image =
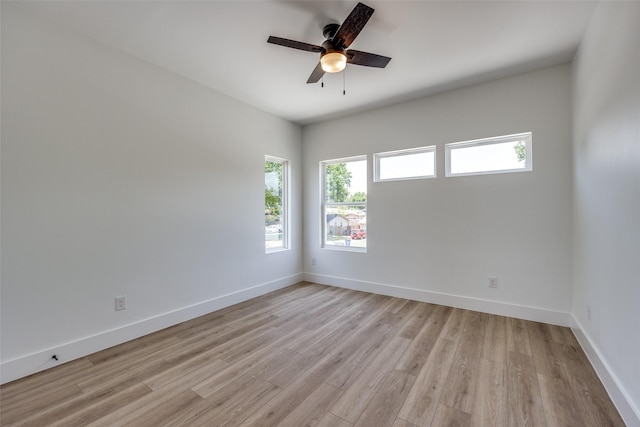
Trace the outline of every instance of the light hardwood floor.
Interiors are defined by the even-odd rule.
[[[560,327],[407,300],[305,283],[299,284],[201,317],[0,387],[0,418],[2,426],[295,426],[344,427],[485,426],[624,426],[623,422],[570,330]]]

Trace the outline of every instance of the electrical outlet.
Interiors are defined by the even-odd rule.
[[[591,320],[591,305],[589,304],[587,304],[587,318],[590,322]]]
[[[126,296],[115,297],[115,310],[117,311],[121,311],[126,309]]]
[[[314,266],[316,265],[316,258],[314,257],[315,258],[311,258],[311,265]]]
[[[497,288],[498,284],[498,280],[497,277],[492,276],[488,278],[488,286],[491,288]]]

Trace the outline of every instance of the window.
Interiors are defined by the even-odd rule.
[[[287,249],[289,245],[288,242],[288,161],[270,156],[265,156],[264,178],[265,186],[265,248],[267,252]]]
[[[366,252],[367,240],[367,164],[366,155],[352,158],[321,162],[322,224],[322,247],[327,248]]]
[[[436,147],[434,146],[415,148],[374,154],[374,182],[430,178],[437,176],[436,175],[435,157]]]
[[[476,140],[446,144],[445,148],[446,160],[446,176],[456,176],[527,171],[532,171],[532,133],[524,133]]]

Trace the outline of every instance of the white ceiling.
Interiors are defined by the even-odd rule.
[[[596,3],[588,1],[365,1],[376,12],[350,48],[393,57],[386,70],[349,65],[346,71],[346,95],[342,96],[343,74],[325,75],[325,87],[305,83],[320,55],[265,43],[268,36],[273,35],[314,44],[323,43],[322,27],[329,22],[342,22],[358,1],[95,1],[21,2],[20,6],[72,30],[290,121],[305,124],[499,77],[571,61]]]

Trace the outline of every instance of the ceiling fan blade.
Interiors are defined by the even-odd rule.
[[[342,24],[332,39],[333,46],[337,49],[343,49],[349,47],[364,27],[374,12],[374,9],[359,2]]]
[[[322,69],[320,61],[317,65],[309,77],[307,81],[307,83],[317,83],[322,77],[325,73],[326,72]]]
[[[346,50],[347,58],[347,62],[351,64],[372,67],[381,68],[385,68],[391,59],[390,57],[383,56],[371,53],[361,51],[353,50]]]
[[[310,52],[323,52],[324,48],[323,47],[306,43],[292,40],[273,36],[270,36],[267,41],[269,43],[283,46]]]

